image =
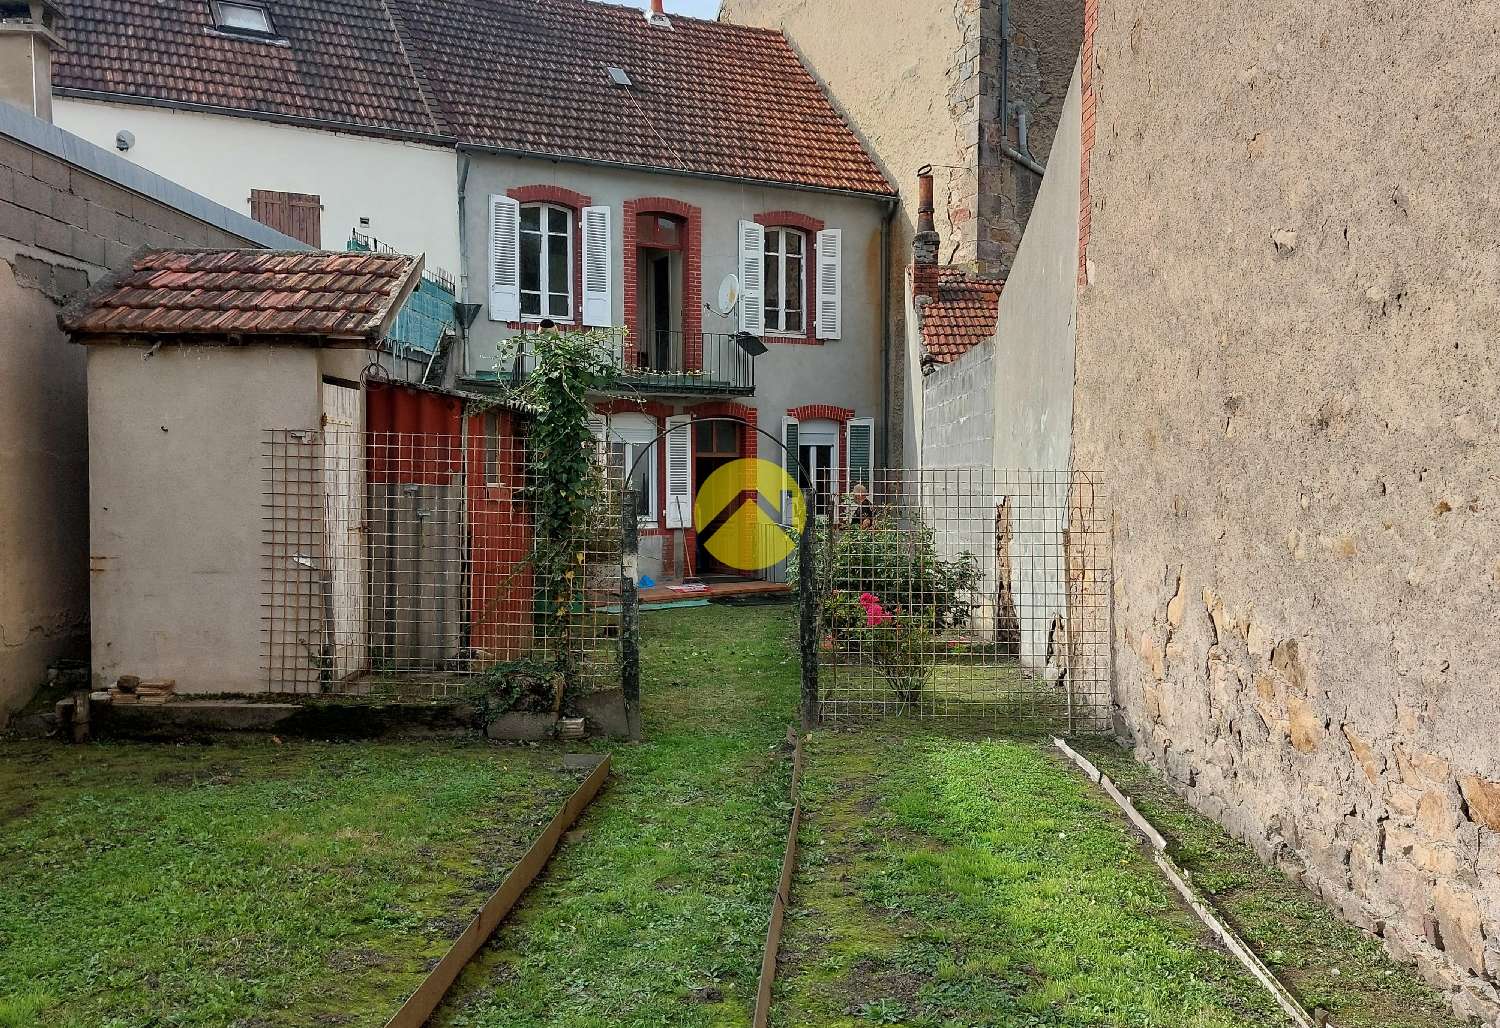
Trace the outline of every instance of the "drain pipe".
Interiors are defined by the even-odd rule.
[[[890,363],[893,346],[893,336],[891,327],[892,307],[892,224],[900,202],[897,197],[888,201],[882,218],[880,243],[882,340],[881,383],[881,428],[880,451],[886,466],[890,464],[890,444],[891,378]]]
[[[1010,21],[1010,0],[1000,0],[1000,94],[998,107],[1003,129],[999,145],[1001,152],[1012,161],[1040,176],[1045,175],[1046,167],[1032,157],[1027,149],[1025,114],[1020,115],[1020,149],[1012,147],[1009,141],[1010,118],[1009,103],[1009,78],[1011,26]]]
[[[459,302],[465,304],[469,303],[469,283],[466,214],[466,185],[472,159],[466,154],[461,156],[457,193],[459,257]],[[467,377],[469,373],[468,334],[468,326],[460,324],[459,329],[460,355],[459,370],[460,377]]]

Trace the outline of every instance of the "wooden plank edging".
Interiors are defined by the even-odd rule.
[[[779,882],[773,898],[752,1023],[752,1028],[768,1028],[772,996],[784,919],[796,866],[797,844],[801,820],[800,787],[804,758],[804,737],[799,731],[796,735],[790,792],[792,812]]]
[[[1191,883],[1190,875],[1168,854],[1166,840],[1112,781],[1061,739],[1053,737],[1054,745],[1083,770],[1085,774],[1108,794],[1132,824],[1152,845],[1154,863],[1200,920],[1220,942],[1271,995],[1297,1028],[1317,1028],[1309,1013],[1273,972],[1235,931],[1219,917],[1208,898],[1200,893]],[[1334,1028],[1332,1021],[1324,1021],[1325,1028]]]
[[[426,1024],[466,965],[490,937],[539,874],[555,851],[562,836],[594,799],[610,772],[611,758],[606,754],[559,810],[498,888],[483,905],[476,916],[412,995],[387,1023],[385,1028],[421,1028]]]

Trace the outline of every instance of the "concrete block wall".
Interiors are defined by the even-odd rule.
[[[924,406],[921,468],[988,468],[994,466],[996,419],[996,377],[994,340],[987,340],[927,377],[923,394]]]
[[[277,245],[284,237],[179,189],[16,109],[0,104],[0,348],[5,370],[0,376],[0,568],[0,726],[32,697],[53,661],[88,657],[88,475],[85,358],[82,348],[70,345],[55,321],[61,306],[144,246],[220,246]]]

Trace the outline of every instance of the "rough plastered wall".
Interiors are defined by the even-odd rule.
[[[893,0],[723,0],[720,17],[722,21],[773,28],[783,32],[900,192],[903,202],[894,219],[891,233],[892,348],[890,356],[890,466],[916,459],[902,453],[908,433],[897,428],[918,415],[912,409],[912,390],[900,344],[906,335],[901,299],[916,220],[917,168],[932,163],[939,197],[946,196],[965,159],[959,127],[950,108],[950,72],[963,43],[962,0],[926,0],[916,3]],[[945,238],[958,238],[957,229],[940,212],[939,229]]]
[[[1100,0],[1094,63],[1098,136],[1091,155],[1089,277],[1079,301],[1075,463],[1105,471],[1116,503],[1115,654],[1119,716],[1143,754],[1161,764],[1195,804],[1303,876],[1308,885],[1452,987],[1456,1008],[1494,1020],[1500,968],[1500,489],[1500,402],[1500,266],[1495,115],[1500,9],[1487,0],[1335,4],[1298,0],[1193,5]]]

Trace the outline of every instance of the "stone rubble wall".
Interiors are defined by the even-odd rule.
[[[1115,689],[1119,726],[1186,796],[1447,989],[1458,1012],[1500,1022],[1500,400],[1499,192],[1492,185],[1500,154],[1493,104],[1500,8],[1475,0],[1341,4],[1272,0],[1181,7],[1135,0],[1100,0],[1092,73],[1098,124],[1086,188],[1092,228],[1078,314],[1074,465],[1102,471],[1115,500]]]

